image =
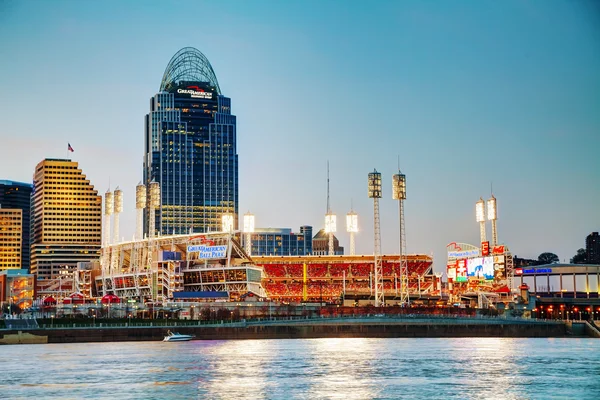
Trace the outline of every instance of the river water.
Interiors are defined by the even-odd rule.
[[[342,339],[271,340],[163,342],[136,342],[0,346],[0,398],[19,399],[324,399],[392,399],[407,398],[448,399],[600,399],[600,340],[588,338],[515,339],[511,338],[422,338],[374,339],[346,338]]]

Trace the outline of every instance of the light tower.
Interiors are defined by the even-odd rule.
[[[409,304],[410,300],[409,296],[408,279],[408,270],[406,256],[406,243],[405,230],[404,207],[403,203],[406,198],[406,176],[400,172],[397,174],[393,175],[392,187],[393,191],[392,195],[394,200],[398,200],[399,208],[399,246],[400,284],[400,300],[401,304]]]
[[[245,250],[247,255],[251,256],[252,242],[252,234],[255,230],[255,216],[248,211],[244,216],[244,222],[245,244]]]
[[[355,241],[354,234],[358,232],[358,227],[357,214],[352,210],[347,214],[346,219],[347,232],[350,234],[350,255],[355,255]]]
[[[327,212],[325,216],[325,233],[327,233],[329,237],[328,250],[328,255],[334,255],[334,244],[333,237],[336,230],[336,215],[332,213],[330,208],[329,185],[329,161],[327,164]]]
[[[487,219],[491,221],[492,227],[492,246],[496,246],[498,244],[497,235],[497,226],[496,228],[497,214],[496,199],[492,194],[491,198],[487,200]]]
[[[105,199],[104,206],[104,246],[107,247],[111,244],[110,236],[110,227],[111,215],[113,214],[114,206],[113,193],[108,190],[105,194],[104,201]]]
[[[152,181],[149,186],[150,199],[149,204],[149,238],[154,238],[156,231],[156,211],[160,206],[160,198],[161,194],[160,185],[158,182]]]
[[[147,198],[145,185],[139,183],[136,187],[136,240],[140,240],[143,239],[143,211],[146,206],[146,202]]]
[[[476,221],[479,222],[480,226],[480,243],[482,243],[486,241],[485,218],[485,203],[484,201],[481,197],[480,199],[476,204]]]
[[[380,230],[379,207],[379,200],[382,196],[381,174],[375,170],[373,172],[368,174],[368,194],[369,198],[373,198],[374,204],[374,255],[375,289],[375,306],[377,307],[385,305],[383,286],[383,275],[381,259],[381,237]]]
[[[233,231],[234,218],[233,215],[229,214],[223,214],[221,223],[222,227],[222,231],[228,233],[232,233]]]
[[[114,192],[114,217],[113,238],[113,242],[118,244],[119,240],[119,218],[120,214],[123,210],[123,192],[117,187]]]

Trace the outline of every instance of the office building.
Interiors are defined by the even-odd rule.
[[[300,233],[294,233],[288,228],[256,228],[251,235],[252,244],[252,248],[251,252],[252,256],[274,256],[278,255],[285,256],[303,256],[312,254],[312,226],[300,226]],[[243,246],[245,247],[246,234],[242,235]]]
[[[21,269],[22,259],[22,210],[18,209],[10,209],[0,208],[0,270],[15,269]]]
[[[31,272],[37,276],[38,281],[58,278],[62,273],[75,271],[77,262],[84,262],[98,259],[101,242],[101,198],[79,167],[78,163],[65,159],[45,159],[36,166],[34,175],[32,199]]]
[[[186,47],[176,53],[167,66],[158,92],[150,101],[150,110],[145,119],[144,182],[147,188],[152,181],[160,183],[161,199],[155,220],[156,234],[186,234],[192,232],[206,233],[220,231],[222,216],[228,214],[234,215],[234,229],[238,228],[238,158],[236,148],[236,116],[231,114],[231,99],[222,95],[216,76],[207,58],[195,48]],[[147,211],[144,220],[144,233],[148,234],[149,224]]]
[[[600,264],[600,237],[598,232],[593,232],[586,237],[586,257],[587,263],[592,264]]]
[[[329,236],[323,228],[313,237],[312,241],[313,255],[329,255]],[[339,245],[339,241],[335,235],[333,236],[334,252],[335,255],[344,255],[344,248]]]
[[[18,209],[22,211],[21,232],[21,249],[20,253],[21,263],[18,268],[29,270],[30,264],[30,206],[32,187],[30,183],[17,182],[8,180],[0,180],[0,208],[9,209]]]

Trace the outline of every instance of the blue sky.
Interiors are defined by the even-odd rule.
[[[477,244],[480,235],[473,212],[476,200],[489,197],[491,183],[498,201],[498,236],[517,256],[535,258],[542,252],[551,250],[567,261],[584,243],[585,235],[600,229],[600,7],[594,1],[307,1],[180,1],[174,2],[0,1],[0,179],[31,181],[35,164],[46,157],[66,157],[67,141],[76,149],[72,155],[101,193],[118,185],[125,193],[121,232],[129,239],[135,230],[134,187],[142,178],[143,120],[169,59],[182,47],[195,46],[210,59],[224,94],[232,98],[232,112],[238,116],[238,149],[240,164],[240,212],[253,211],[259,227],[289,227],[297,230],[303,223],[321,229],[326,211],[326,164],[330,162],[332,209],[342,221],[352,202],[359,215],[358,253],[373,253],[373,211],[366,190],[367,174],[375,168],[383,174],[385,197],[381,200],[382,248],[387,255],[398,251],[398,204],[391,199],[391,180],[399,164],[407,176],[406,227],[408,253],[434,253],[436,271],[445,266],[445,245],[452,241]],[[338,224],[338,238],[348,247],[344,224]]]

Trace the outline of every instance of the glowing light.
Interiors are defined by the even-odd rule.
[[[113,214],[114,206],[113,193],[111,192],[106,192],[105,195],[105,215],[111,215]]]
[[[476,218],[477,222],[484,222],[485,220],[485,203],[483,199],[480,199],[476,204]]]
[[[225,232],[232,232],[233,230],[234,219],[233,215],[229,214],[225,214],[223,215],[222,216],[222,231]]]
[[[121,213],[123,210],[123,192],[119,189],[117,188],[114,192],[114,212],[117,213]]]
[[[497,216],[496,199],[493,195],[492,198],[488,199],[487,202],[487,219],[490,220],[497,220]]]
[[[325,232],[328,233],[332,233],[336,232],[336,215],[332,214],[326,214],[325,219]]]
[[[358,223],[357,214],[353,212],[349,212],[346,217],[346,220],[347,232],[354,232],[354,233],[358,232]]]
[[[253,233],[255,230],[255,216],[249,212],[245,214],[243,219],[244,223],[244,232],[247,233]]]

